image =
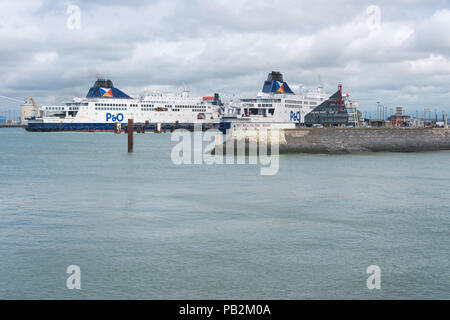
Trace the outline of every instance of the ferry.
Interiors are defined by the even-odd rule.
[[[229,129],[250,128],[281,129],[292,129],[298,126],[304,126],[305,116],[315,108],[331,96],[322,89],[324,88],[320,85],[315,89],[306,90],[301,87],[298,92],[294,92],[284,80],[282,74],[277,71],[272,71],[264,83],[262,90],[255,97],[239,99],[237,103],[232,103],[224,109],[224,113],[221,122],[220,130],[224,132]]]
[[[31,131],[113,131],[120,123],[120,127],[126,126],[129,118],[133,118],[134,124],[142,124],[145,129],[153,129],[157,126],[161,129],[191,128],[196,124],[201,124],[203,128],[218,128],[223,105],[218,94],[200,97],[189,97],[189,93],[186,89],[180,94],[160,94],[144,95],[137,98],[133,98],[114,86],[111,80],[103,79],[97,79],[84,98],[74,98],[70,101],[59,105],[43,105],[38,108],[36,116],[31,118],[28,122],[26,130]]]

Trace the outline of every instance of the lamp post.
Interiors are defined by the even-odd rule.
[[[381,102],[377,101],[377,121],[379,119],[380,109],[380,103]]]

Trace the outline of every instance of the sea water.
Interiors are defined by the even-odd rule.
[[[172,143],[170,134],[135,134],[134,153],[127,153],[126,136],[109,133],[31,133],[18,129],[0,129],[0,299],[7,299],[305,299],[450,299],[450,152],[402,153],[371,153],[340,155],[289,154],[280,156],[278,174],[262,176],[258,165],[175,165],[171,159]],[[67,288],[67,267],[79,265],[81,290]],[[367,268],[372,265],[380,267],[380,289],[367,289]]]

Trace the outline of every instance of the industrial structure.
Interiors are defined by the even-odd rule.
[[[403,114],[403,108],[401,107],[397,107],[396,109],[396,113],[390,117],[391,126],[398,127],[406,127],[410,126],[411,122],[411,116]]]
[[[362,113],[358,110],[358,106],[357,102],[349,100],[349,95],[342,96],[342,85],[338,84],[338,91],[333,94],[329,99],[323,102],[305,116],[305,125],[309,127],[316,125],[321,125],[325,127],[329,127],[350,126],[359,127],[362,121]]]
[[[32,117],[36,117],[38,110],[38,109],[33,99],[33,97],[30,97],[30,98],[26,100],[24,104],[21,105],[20,110],[20,119],[21,123],[26,125],[29,122],[27,121],[34,118]]]

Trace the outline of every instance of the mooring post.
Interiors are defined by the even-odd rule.
[[[128,119],[128,152],[133,152],[133,131],[134,123],[133,119]]]

